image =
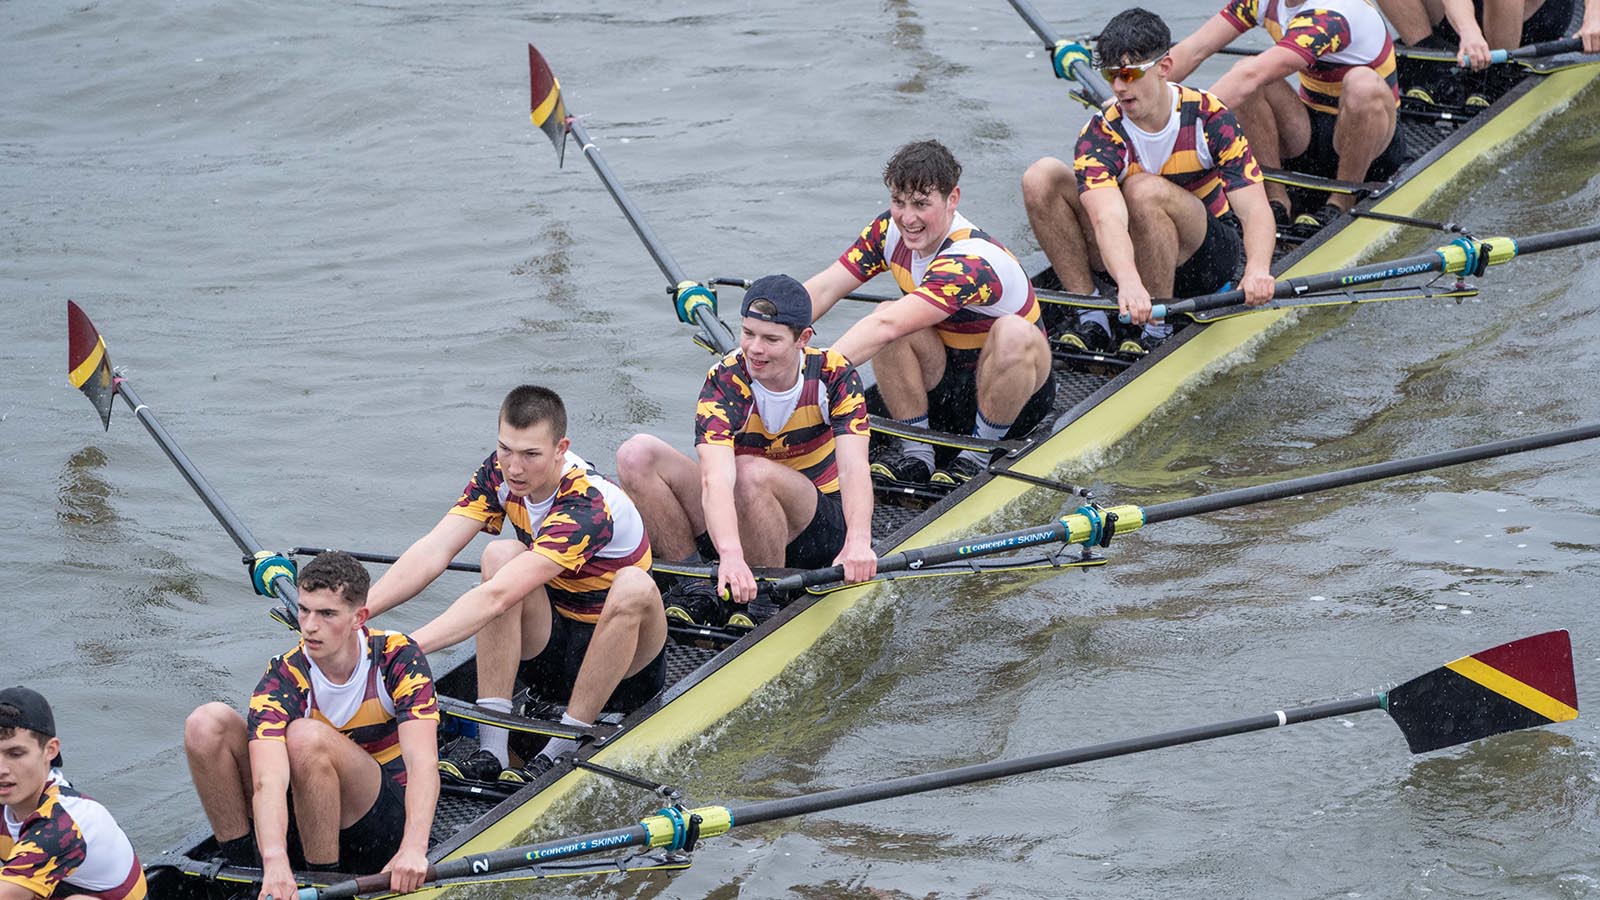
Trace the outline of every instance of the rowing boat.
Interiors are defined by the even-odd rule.
[[[1105,453],[1167,402],[1268,335],[1293,313],[1270,310],[1194,324],[1137,362],[1106,360],[1092,370],[1067,361],[1055,418],[1047,433],[1016,447],[987,474],[943,497],[918,496],[904,506],[883,502],[873,524],[881,553],[949,541],[1000,515],[1038,485],[1012,475],[1048,480],[1063,468],[1082,467]],[[604,729],[603,738],[581,755],[585,763],[623,770],[707,733],[828,633],[838,618],[873,595],[877,586],[808,591],[749,634],[719,633],[711,629],[676,629],[667,691],[644,708]],[[1447,181],[1524,132],[1592,82],[1600,67],[1587,65],[1527,78],[1482,114],[1449,130],[1421,119],[1406,121],[1407,138],[1420,157],[1379,193],[1364,199],[1357,210],[1392,215],[1412,215]],[[593,770],[565,768],[509,797],[455,793],[442,803],[431,856],[438,860],[510,845],[534,823],[602,776]],[[1274,272],[1286,277],[1345,268],[1388,239],[1398,226],[1373,219],[1348,219],[1283,256]],[[203,896],[208,880],[247,880],[248,873],[224,871],[210,864],[204,828],[175,851],[150,860],[151,887],[156,896]],[[440,659],[440,691],[454,697],[473,697],[471,659],[458,655]],[[1101,564],[1099,555],[1033,556],[995,565],[998,570]],[[637,867],[676,867],[683,863],[666,857],[644,860]],[[457,706],[458,719],[483,715]]]

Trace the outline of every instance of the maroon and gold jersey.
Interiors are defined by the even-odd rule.
[[[405,634],[363,628],[364,654],[350,678],[344,683],[331,683],[305,652],[303,644],[271,660],[252,697],[247,721],[250,740],[285,741],[290,721],[309,717],[335,728],[367,752],[400,785],[407,781],[398,732],[399,723],[415,720],[440,720],[431,670],[421,649]]]
[[[111,900],[143,900],[148,890],[141,866],[128,838],[104,806],[74,790],[56,771],[51,773],[36,808],[20,821],[12,820],[9,809],[4,811],[5,828],[0,830],[0,881],[18,885],[40,897],[85,894]]]
[[[648,571],[652,561],[649,541],[639,511],[621,488],[594,471],[580,456],[568,451],[565,469],[553,495],[538,501],[512,496],[500,468],[497,451],[484,461],[450,513],[478,520],[486,532],[497,535],[508,521],[520,542],[562,567],[562,572],[548,583],[558,591],[550,596],[557,613],[578,621],[597,622],[603,608],[603,599],[619,570],[632,566]]]
[[[736,455],[761,455],[801,472],[822,492],[829,494],[839,491],[835,437],[849,434],[868,436],[869,420],[861,378],[849,361],[836,351],[806,347],[802,362],[800,391],[791,414],[784,423],[764,423],[753,389],[754,380],[745,368],[742,351],[734,351],[710,369],[699,399],[696,416],[696,444],[733,447]]]
[[[866,226],[859,237],[838,260],[857,279],[864,282],[883,272],[889,272],[903,293],[916,295],[949,315],[934,327],[945,346],[959,350],[981,350],[995,318],[1015,313],[1043,330],[1039,309],[1030,280],[1017,259],[998,242],[957,213],[950,233],[934,254],[925,257],[914,253],[902,240],[899,229],[887,210]]]
[[[1080,193],[1116,186],[1135,172],[1153,172],[1200,198],[1212,216],[1220,217],[1231,211],[1227,192],[1263,182],[1263,174],[1233,113],[1208,91],[1172,84],[1175,122],[1168,122],[1175,134],[1152,137],[1165,138],[1165,143],[1147,139],[1144,144],[1157,144],[1169,154],[1161,159],[1142,159],[1141,144],[1128,129],[1134,128],[1116,104],[1093,116],[1082,130],[1076,145],[1074,167]]]
[[[1314,109],[1336,115],[1345,75],[1356,67],[1369,67],[1383,77],[1393,91],[1397,108],[1400,96],[1394,49],[1386,21],[1378,10],[1366,0],[1312,0],[1291,10],[1280,0],[1230,0],[1220,14],[1241,33],[1261,24],[1276,42],[1304,59],[1308,66],[1299,73],[1301,100]]]

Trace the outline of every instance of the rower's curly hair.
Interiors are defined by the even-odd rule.
[[[1142,8],[1135,7],[1120,12],[1110,20],[1095,41],[1095,62],[1097,66],[1110,67],[1144,63],[1158,58],[1172,47],[1172,39],[1169,27],[1159,15]]]
[[[949,195],[958,185],[962,168],[951,152],[938,140],[929,139],[910,143],[900,147],[884,166],[883,181],[893,195],[911,195],[936,192],[941,195]]]
[[[298,571],[297,583],[300,591],[331,590],[339,594],[346,603],[355,608],[365,605],[370,585],[370,576],[364,566],[350,554],[342,551],[329,551],[317,555]]]

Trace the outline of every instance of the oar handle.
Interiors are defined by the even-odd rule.
[[[1537,43],[1511,50],[1495,50],[1490,53],[1491,63],[1501,63],[1516,59],[1533,59],[1580,51],[1582,50],[1582,39],[1574,36]]]

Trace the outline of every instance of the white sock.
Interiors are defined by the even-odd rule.
[[[537,754],[553,760],[565,753],[571,752],[577,748],[578,742],[571,739],[554,737],[549,739],[546,746]],[[561,720],[562,724],[580,728],[590,728],[592,723],[583,722],[564,712]]]
[[[493,753],[503,768],[509,765],[508,748],[508,730],[502,727],[479,724],[479,741],[480,747]],[[508,714],[512,711],[511,700],[504,698],[480,698],[475,702],[483,708]]]
[[[934,466],[934,450],[933,445],[908,439],[901,439],[901,450],[905,456],[923,461],[931,471]],[[926,429],[929,425],[929,417],[926,413],[914,418],[902,420],[905,424]]]
[[[973,432],[974,436],[984,439],[993,440],[1001,440],[1010,429],[1012,423],[998,424],[989,421],[980,411],[976,416]],[[959,456],[965,458],[982,467],[986,464],[988,453],[972,450],[962,451]]]

